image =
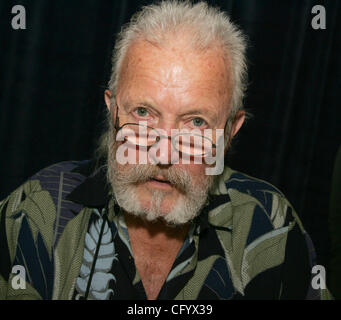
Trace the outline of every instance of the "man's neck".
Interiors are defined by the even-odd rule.
[[[177,227],[173,227],[167,226],[163,221],[149,222],[129,214],[125,214],[125,221],[127,226],[135,264],[142,281],[148,299],[156,299],[168,275],[187,234],[189,229],[189,224]]]
[[[125,213],[125,221],[128,228],[129,234],[133,233],[135,237],[143,239],[143,242],[148,242],[151,244],[160,244],[165,243],[169,240],[171,243],[178,242],[183,242],[187,235],[190,225],[189,223],[184,225],[176,226],[171,226],[167,225],[164,221],[160,220],[151,222],[144,219],[140,217],[135,216],[131,214]]]

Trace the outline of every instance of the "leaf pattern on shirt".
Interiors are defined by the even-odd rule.
[[[109,283],[111,280],[116,281],[115,276],[110,271],[114,260],[117,260],[117,253],[115,253],[115,248],[112,233],[107,221],[103,217],[105,210],[104,208],[101,213],[95,208],[92,212],[96,217],[91,224],[85,238],[85,243],[82,266],[81,265],[80,274],[76,282],[76,288],[78,292],[76,299],[79,299],[83,296],[85,296],[86,291],[90,277],[91,269],[94,262],[96,249],[98,245],[102,224],[104,223],[104,229],[94,271],[91,281],[88,299],[105,300],[109,299],[110,294],[114,294],[113,289],[109,289]]]

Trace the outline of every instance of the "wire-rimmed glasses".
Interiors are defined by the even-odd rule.
[[[170,137],[161,129],[157,129],[147,125],[147,121],[142,121],[139,123],[124,123],[122,126],[118,127],[119,122],[118,117],[118,105],[116,104],[117,109],[116,114],[115,128],[117,131],[117,135],[116,139],[122,141],[124,140],[133,145],[145,148],[149,148],[157,144],[162,139],[170,139],[174,150],[181,153],[183,155],[197,157],[203,157],[212,156],[212,153],[216,146],[209,134],[203,135],[201,130],[197,129],[192,130],[182,129],[172,129],[172,133]]]

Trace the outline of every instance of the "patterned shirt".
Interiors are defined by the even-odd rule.
[[[41,170],[0,203],[0,299],[146,299],[146,293],[136,267],[123,212],[115,201],[106,178],[105,167],[96,168],[93,161],[67,161]],[[205,206],[191,224],[190,230],[158,295],[158,300],[169,299],[201,300],[220,299],[332,299],[328,289],[312,287],[312,267],[316,264],[313,244],[293,208],[281,192],[270,184],[226,167],[211,193]],[[20,283],[15,266],[23,266],[25,286],[19,291],[13,283]]]

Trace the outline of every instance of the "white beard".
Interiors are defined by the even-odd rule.
[[[152,197],[150,203],[150,207],[146,209],[142,207],[138,198],[136,185],[123,188],[113,182],[114,194],[117,202],[124,210],[136,216],[144,218],[149,221],[155,221],[161,218],[169,225],[179,225],[184,224],[192,220],[197,216],[207,200],[207,193],[196,196],[190,196],[180,195],[173,207],[167,214],[161,208],[162,202],[166,195],[162,190],[158,190],[152,191]]]
[[[212,176],[206,176],[201,180],[201,184],[195,185],[191,176],[187,171],[172,166],[167,170],[161,169],[156,165],[135,165],[129,168],[120,164],[115,160],[117,148],[112,134],[109,138],[108,153],[108,179],[112,187],[114,195],[119,206],[129,213],[145,219],[149,221],[155,221],[161,218],[169,225],[182,225],[194,219],[200,212],[207,200],[208,194],[214,180]],[[143,208],[137,193],[137,183],[145,181],[161,172],[171,181],[174,182],[174,187],[178,186],[181,191],[176,202],[168,212],[164,212],[161,208],[164,199],[168,193],[161,190],[152,191],[152,195],[149,208]]]

